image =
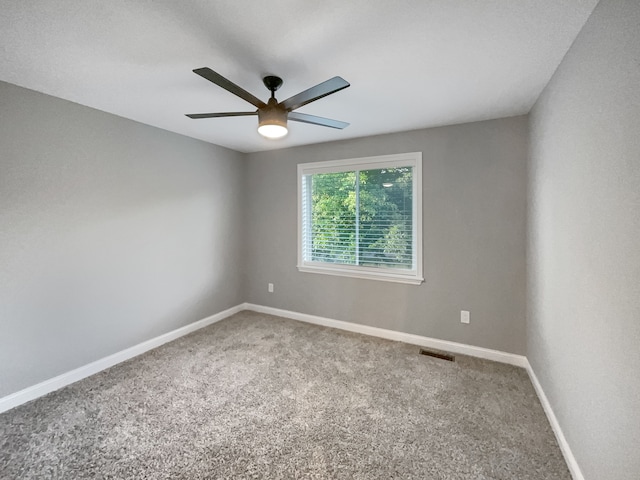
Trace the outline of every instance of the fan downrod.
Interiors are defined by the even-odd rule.
[[[274,76],[266,76],[263,78],[263,82],[267,89],[271,90],[271,96],[274,97],[275,91],[278,90],[283,83],[283,81],[280,77]]]

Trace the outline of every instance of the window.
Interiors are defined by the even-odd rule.
[[[417,152],[404,154],[302,164],[298,164],[298,214],[299,236],[298,267],[300,271],[418,284],[422,283],[421,168],[422,154]]]

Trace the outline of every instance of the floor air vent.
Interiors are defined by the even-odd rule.
[[[452,355],[442,352],[434,351],[432,350],[420,349],[419,353],[422,355],[429,356],[453,362],[455,361],[455,357]]]

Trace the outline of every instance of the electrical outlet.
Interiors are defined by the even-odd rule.
[[[463,311],[465,310],[461,311],[461,315],[460,319],[461,323],[465,324],[469,324],[470,322],[470,312],[468,311]]]
[[[269,293],[273,293],[274,291],[274,284],[272,283],[268,283],[268,291]]]

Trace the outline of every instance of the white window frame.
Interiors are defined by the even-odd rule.
[[[419,285],[424,281],[422,263],[422,152],[405,153],[380,156],[297,164],[298,189],[297,196],[298,212],[298,259],[297,268],[301,272],[324,274]],[[349,171],[389,168],[408,167],[413,167],[412,184],[412,207],[413,217],[412,221],[413,255],[413,266],[412,270],[369,267],[365,267],[357,265],[346,265],[307,261],[303,257],[303,213],[302,209],[303,179],[305,175],[325,173],[335,173]]]

